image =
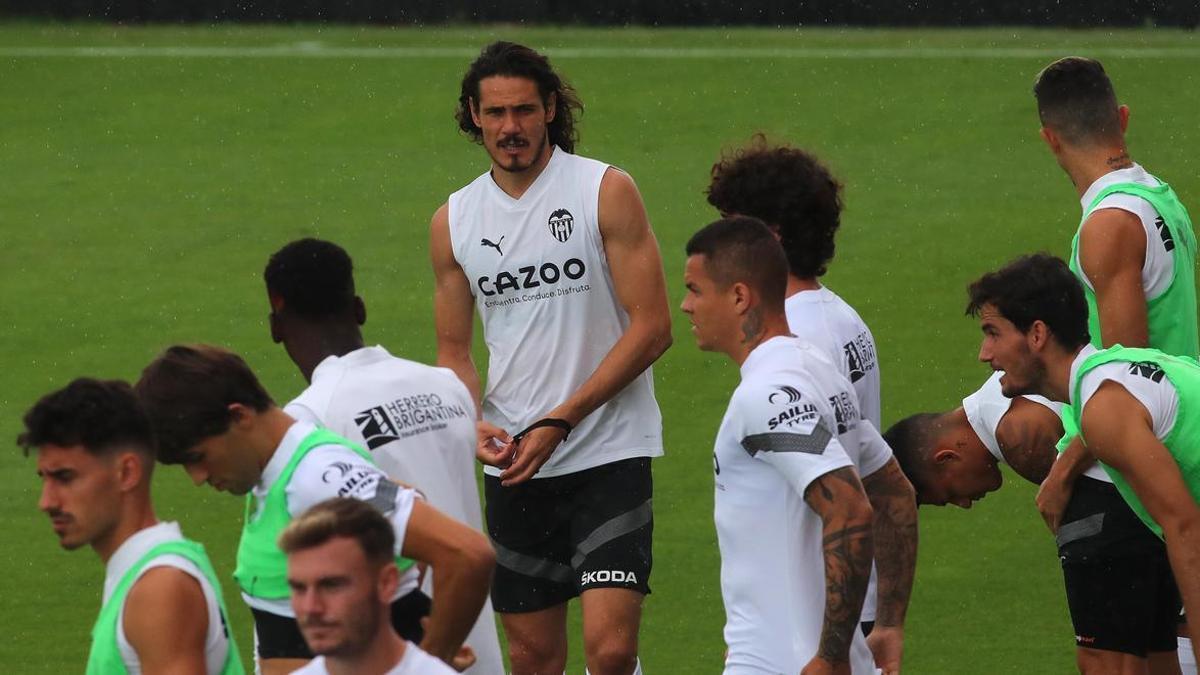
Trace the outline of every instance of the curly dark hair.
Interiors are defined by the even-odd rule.
[[[784,145],[772,146],[763,134],[755,134],[750,145],[725,155],[712,168],[707,200],[724,215],[740,214],[759,218],[777,230],[792,274],[802,278],[815,278],[824,275],[835,251],[835,234],[840,224],[842,186],[819,160],[808,152]]]
[[[978,316],[985,304],[993,305],[1001,315],[1023,332],[1027,332],[1035,321],[1042,321],[1049,329],[1061,346],[1068,350],[1078,348],[1090,342],[1088,326],[1088,307],[1081,284],[1063,260],[1046,253],[1020,256],[1001,269],[985,274],[968,286],[969,302],[965,311],[969,316]]]
[[[505,41],[498,41],[485,46],[478,57],[470,66],[462,81],[458,106],[455,115],[459,128],[477,143],[482,143],[482,132],[472,118],[472,100],[477,110],[480,96],[480,81],[491,76],[519,77],[531,80],[537,85],[543,104],[548,104],[551,94],[555,94],[555,115],[548,127],[549,142],[572,154],[579,137],[575,125],[575,115],[583,113],[583,106],[574,89],[555,73],[546,57],[525,46]]]
[[[352,260],[345,250],[334,243],[313,238],[304,238],[287,244],[271,256],[264,270],[264,280],[274,308],[278,302],[279,309],[309,319],[321,319],[349,312],[354,306],[355,289]]]
[[[150,421],[128,383],[116,380],[105,381],[89,378],[77,378],[63,388],[45,395],[23,417],[25,429],[17,438],[17,443],[28,455],[29,449],[49,445],[64,447],[81,446],[90,453],[100,455],[119,447],[133,449],[153,459],[155,444]]]

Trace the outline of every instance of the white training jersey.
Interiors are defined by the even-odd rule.
[[[1156,298],[1168,289],[1173,279],[1174,256],[1167,248],[1158,229],[1159,214],[1149,202],[1140,197],[1123,193],[1114,193],[1104,198],[1092,211],[1109,208],[1125,210],[1137,216],[1141,222],[1146,235],[1145,256],[1142,269],[1142,286],[1147,300]],[[1135,183],[1149,187],[1157,187],[1162,183],[1137,163],[1129,168],[1112,171],[1098,178],[1081,197],[1081,204],[1085,214],[1091,203],[1100,192],[1110,186],[1119,183]],[[1076,263],[1086,285],[1094,291],[1094,287],[1076,258]]]
[[[406,649],[400,661],[381,675],[456,675],[456,671],[442,661],[422,650],[416,645],[411,642],[406,642]],[[293,675],[328,675],[325,656],[317,656],[302,668],[292,671]]]
[[[336,497],[346,497],[362,500],[374,506],[392,522],[396,541],[396,554],[400,554],[416,492],[393,482],[378,468],[350,449],[341,445],[328,444],[315,447],[306,454],[294,471],[285,491],[289,516],[295,518],[322,501]],[[259,481],[251,490],[255,501],[261,508],[272,485],[281,475],[301,443],[316,427],[308,421],[297,421],[288,430],[265,467]],[[259,599],[244,592],[241,596],[250,607],[279,616],[295,618],[290,599]],[[417,589],[419,577],[415,565],[401,574],[395,600]]]
[[[1153,432],[1160,441],[1165,440],[1174,426],[1179,406],[1179,396],[1176,388],[1158,367],[1151,364],[1133,364],[1118,361],[1101,365],[1088,372],[1079,384],[1080,401],[1072,401],[1072,405],[1078,404],[1082,409],[1105,381],[1112,380],[1129,392],[1150,414]],[[1079,368],[1086,358],[1097,351],[1094,346],[1088,345],[1081,351],[1072,364],[1070,382],[1074,383]],[[1072,386],[1071,396],[1075,397],[1075,390]]]
[[[468,390],[451,370],[430,366],[393,356],[381,346],[362,348],[341,356],[330,356],[320,362],[312,372],[311,385],[283,409],[293,417],[322,426],[370,451],[378,465],[390,478],[417,489],[435,509],[482,532],[482,517],[475,475],[475,405]],[[492,607],[488,598],[466,642],[476,654],[476,664],[464,672],[473,674],[502,673],[504,669]],[[425,575],[423,590],[433,596],[433,574]]]
[[[1006,463],[996,438],[996,430],[1011,404],[1011,400],[1002,393],[1000,379],[1004,375],[1004,371],[995,371],[979,390],[963,399],[962,406],[972,428],[990,452],[999,462]],[[1064,404],[1038,395],[1026,395],[1022,397],[1052,409],[1061,419]],[[1082,474],[1092,479],[1112,483],[1111,479],[1101,466],[1092,462]]]
[[[863,418],[869,420],[877,429],[881,427],[881,413],[880,376],[874,339],[872,333],[856,311],[829,288],[823,286],[819,289],[802,291],[788,297],[785,302],[785,309],[791,333],[825,350],[830,358],[854,385]]]
[[[808,485],[820,476],[843,467],[855,467],[860,475],[868,475],[886,465],[892,454],[870,422],[859,418],[852,386],[820,349],[795,337],[775,337],[756,347],[741,366],[742,381],[733,394],[714,445],[715,519],[721,556],[721,585],[727,620],[723,631],[729,652],[725,664],[725,673],[797,673],[817,653],[824,615],[825,579],[822,520],[803,499]],[[856,675],[876,672],[861,632],[855,629],[851,652],[852,672]]]
[[[222,616],[215,591],[202,571],[193,562],[181,556],[172,554],[157,556],[137,574],[137,580],[148,571],[158,567],[172,567],[182,571],[195,579],[201,587],[205,600],[207,612],[207,629],[205,641],[205,653],[206,671],[209,675],[217,675],[221,672],[229,650],[228,628]],[[162,522],[133,534],[116,550],[107,563],[103,598],[106,603],[123,577],[131,567],[153,548],[164,543],[184,540],[180,528],[176,522]],[[117,643],[122,661],[131,675],[139,675],[142,671],[138,655],[128,640],[123,628],[124,610],[123,605],[118,616],[116,631]]]
[[[489,352],[487,382],[482,403],[482,417],[514,435],[565,401],[587,380],[630,324],[615,292],[598,224],[599,188],[608,165],[554,148],[546,167],[520,199],[513,199],[497,186],[489,172],[450,196],[448,203],[449,226],[454,256],[470,282]],[[584,419],[543,465],[534,478],[567,474],[628,458],[662,455],[661,415],[654,397],[652,371],[649,367],[619,393]],[[500,469],[485,467],[486,472],[496,476]]]

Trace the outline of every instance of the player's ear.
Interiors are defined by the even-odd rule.
[[[255,411],[246,405],[239,403],[232,403],[227,406],[229,414],[230,428],[244,429],[250,426],[253,422]]]
[[[751,290],[749,286],[743,282],[734,282],[730,287],[730,293],[731,293],[735,309],[738,314],[743,314],[750,309],[751,303]]]
[[[282,321],[277,312],[273,311],[269,313],[269,325],[271,338],[275,344],[283,343],[283,331],[281,325],[281,321]]]
[[[935,465],[940,465],[949,463],[954,461],[958,461],[961,457],[955,450],[944,447],[934,451],[932,458]]]
[[[353,301],[353,314],[357,325],[361,326],[365,324],[367,316],[365,304],[361,297],[356,295]]]
[[[1117,110],[1118,114],[1120,129],[1122,134],[1126,133],[1130,115],[1130,108],[1126,105],[1120,105]]]
[[[479,112],[478,102],[472,97],[468,97],[468,106],[472,121],[477,128],[482,128]]]
[[[399,574],[398,569],[394,563],[390,563],[382,566],[378,579],[378,587],[377,589],[379,597],[382,601],[389,603],[394,596],[399,584]]]
[[[116,473],[119,491],[129,491],[141,483],[146,468],[142,465],[143,459],[137,453],[130,451],[123,451],[118,453],[115,460],[116,464]]]
[[[1050,129],[1048,127],[1042,126],[1040,129],[1040,135],[1044,141],[1052,151],[1057,154],[1061,148],[1061,144],[1056,134]]]
[[[1048,326],[1042,320],[1035,320],[1031,325],[1025,336],[1030,349],[1035,352],[1043,350],[1049,342],[1051,334]]]
[[[557,93],[553,92],[545,99],[546,114],[545,120],[548,124],[553,121],[556,115],[557,105]]]

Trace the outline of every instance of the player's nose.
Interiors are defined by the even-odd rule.
[[[39,510],[48,513],[58,510],[60,505],[58,497],[52,485],[47,482],[43,484],[39,497],[38,506]]]
[[[200,486],[204,484],[209,477],[209,473],[198,463],[184,465],[185,470],[188,475],[196,486]]]

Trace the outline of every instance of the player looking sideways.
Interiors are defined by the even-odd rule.
[[[235,354],[214,346],[171,346],[145,368],[135,388],[159,437],[158,458],[165,464],[180,464],[197,485],[207,482],[215,489],[246,497],[246,511],[234,575],[253,614],[259,664],[263,675],[288,672],[302,666],[313,656],[302,637],[289,600],[285,557],[275,541],[288,522],[315,504],[337,495],[365,500],[389,518],[396,531],[398,565],[406,572],[392,600],[392,618],[400,633],[419,638],[423,650],[451,663],[480,612],[490,578],[494,556],[483,535],[445,516],[416,497],[416,493],[389,480],[366,451],[327,430],[294,419],[276,406],[245,362]],[[418,584],[414,561],[429,563],[439,592],[433,600],[424,637],[409,604]]]
[[[790,332],[822,349],[854,386],[863,420],[879,431],[881,420],[880,381],[874,337],[857,312],[820,281],[834,254],[834,236],[840,224],[841,186],[815,156],[794,147],[769,145],[761,134],[754,137],[751,145],[725,157],[713,167],[707,200],[723,214],[747,215],[765,222],[780,242],[788,261],[786,311]],[[897,465],[863,478],[864,486],[877,515],[876,552],[889,580],[899,581],[899,586],[879,588],[874,570],[863,607],[862,628],[868,635],[880,629],[868,642],[882,663],[899,662],[902,651],[903,626],[915,568],[916,530],[916,507],[905,479]]]
[[[968,312],[979,318],[983,334],[979,358],[1004,374],[999,381],[1005,396],[1037,394],[1069,405],[1063,415],[1071,415],[1082,440],[1112,479],[1121,496],[1145,525],[1141,530],[1117,522],[1115,510],[1059,527],[1060,549],[1068,537],[1081,545],[1093,539],[1102,541],[1092,561],[1063,556],[1064,575],[1068,578],[1068,598],[1077,634],[1092,640],[1092,647],[1076,650],[1082,672],[1175,672],[1174,631],[1180,592],[1185,606],[1193,614],[1200,610],[1200,484],[1200,455],[1193,440],[1200,431],[1200,420],[1191,406],[1200,404],[1200,368],[1192,358],[1168,356],[1156,350],[1116,346],[1101,351],[1089,343],[1087,305],[1081,285],[1062,260],[1043,254],[1021,257],[995,273],[988,273],[970,285]],[[1110,580],[1106,586],[1092,584],[1092,594],[1082,598],[1072,593],[1072,572],[1092,583],[1097,574]],[[1165,541],[1166,560],[1136,535],[1153,530]],[[1124,539],[1124,555],[1102,552],[1113,539]]]
[[[278,544],[287,557],[287,576],[292,605],[303,636],[317,657],[295,673],[302,675],[450,675],[456,671],[397,634],[389,618],[391,598],[401,579],[394,560],[395,538],[391,522],[372,506],[357,499],[333,498],[316,505],[291,522],[281,534]]]
[[[630,176],[617,168],[575,154],[575,115],[582,109],[574,90],[556,74],[545,57],[522,45],[499,41],[485,47],[463,78],[457,114],[460,129],[483,146],[492,163],[488,171],[453,195],[432,217],[431,240],[439,364],[453,369],[481,403],[477,456],[485,465],[486,516],[498,563],[492,598],[505,628],[514,673],[561,673],[567,660],[566,607],[571,597],[581,597],[586,663],[592,675],[639,673],[638,629],[652,561],[651,458],[662,454],[661,423],[650,366],[671,343],[670,320],[660,255],[640,195]],[[487,388],[483,393],[471,354],[474,308],[479,313],[489,354]]]
[[[452,372],[394,356],[381,346],[365,346],[361,329],[367,318],[366,303],[356,294],[352,259],[335,243],[308,238],[291,242],[272,255],[263,273],[271,306],[270,323],[272,338],[281,343],[310,386],[283,408],[292,417],[324,427],[370,451],[381,470],[398,482],[416,487],[435,509],[479,531],[483,527],[474,463],[475,406],[468,391]],[[504,669],[491,603],[487,601],[466,642],[478,660],[466,673],[501,674]],[[432,596],[431,578],[426,578],[422,588]]]
[[[1033,90],[1041,123],[1041,136],[1075,187],[1084,213],[1071,247],[1070,267],[1082,283],[1089,310],[1088,322],[1092,345],[1101,348],[1119,344],[1129,347],[1150,347],[1172,354],[1200,358],[1194,273],[1197,242],[1188,213],[1173,190],[1132,160],[1125,140],[1130,114],[1128,107],[1119,103],[1110,79],[1098,60],[1069,56],[1050,64],[1038,74]],[[1090,486],[1094,504],[1084,509],[1073,503],[1073,490],[1087,479],[1109,482],[1082,444],[1064,445],[1065,450],[1042,485],[1036,502],[1051,529],[1103,510],[1102,502],[1115,505],[1118,500],[1111,486]],[[1073,436],[1072,415],[1063,416],[1068,437]]]
[[[1006,463],[1019,475],[1037,485],[1043,481],[1057,455],[1056,446],[1063,433],[1060,415],[1062,405],[1040,396],[1004,397],[999,382],[1002,373],[994,373],[977,391],[964,398],[960,407],[943,413],[918,413],[895,423],[883,436],[915,489],[918,503],[939,506],[950,504],[965,508],[1001,486],[1003,478],[997,463]]]
[[[822,350],[790,334],[784,308],[787,262],[777,240],[760,220],[740,216],[719,220],[698,231],[688,242],[684,279],[687,290],[681,309],[689,317],[699,349],[724,353],[740,368],[742,380],[732,396],[714,445],[715,519],[722,562],[721,587],[727,617],[724,634],[728,649],[724,673],[840,673],[869,674],[877,671],[858,625],[873,555],[872,530],[880,532],[858,475],[898,470],[877,430],[859,416],[854,388]],[[886,673],[900,672],[898,655],[883,667]],[[900,476],[909,502],[913,500],[911,488]]]
[[[40,399],[24,416],[25,429],[17,441],[26,451],[35,450],[42,487],[39,508],[50,517],[63,549],[71,550],[90,544],[106,567],[102,608],[94,626],[86,672],[90,675],[128,673],[198,675],[239,674],[244,672],[236,644],[230,634],[220,583],[202,546],[183,538],[178,523],[157,521],[150,497],[155,445],[152,429],[130,386],[123,382],[80,378]]]

